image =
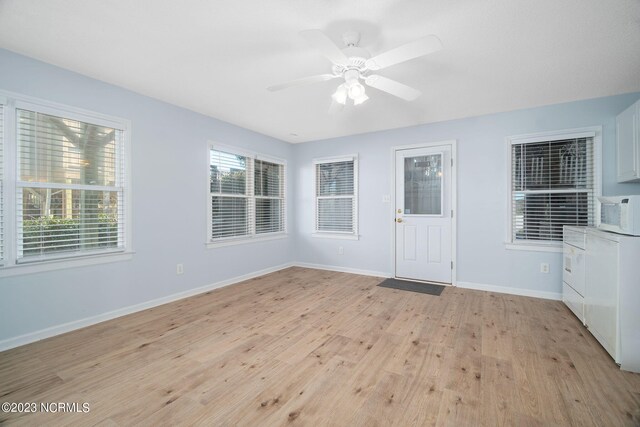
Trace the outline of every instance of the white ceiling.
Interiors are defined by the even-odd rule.
[[[0,47],[56,65],[289,142],[301,142],[622,93],[640,91],[640,0],[221,0],[0,0]],[[368,87],[370,101],[337,114],[329,114],[330,96],[340,82],[336,80],[270,93],[265,87],[297,78],[331,71],[330,63],[297,35],[302,29],[322,29],[338,44],[344,31],[351,29],[361,31],[361,46],[376,54],[429,34],[438,35],[445,47],[440,51],[378,72],[424,92],[417,101],[407,102]]]

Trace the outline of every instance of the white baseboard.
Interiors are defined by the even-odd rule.
[[[325,270],[385,278],[394,276],[387,272],[357,269],[352,268],[301,262],[293,262],[271,267],[211,284],[170,295],[97,315],[50,327],[45,329],[6,339],[0,341],[0,351],[6,350],[79,329],[119,317],[172,302],[206,292],[294,266],[315,269]],[[458,281],[456,286],[463,288],[492,292],[534,297],[555,300],[561,300],[563,296],[559,293],[500,286]]]
[[[458,281],[454,286],[462,288],[515,295],[554,300],[562,300],[561,293],[552,292],[501,286],[475,283],[471,282]],[[350,273],[384,278],[393,277],[393,274],[386,272],[366,270],[320,264],[301,262],[294,262],[292,266],[300,267]]]
[[[518,288],[493,285],[475,283],[471,282],[458,281],[457,286],[461,288],[508,294],[531,297],[554,300],[561,300],[562,297],[561,293]]]
[[[349,273],[370,276],[387,278],[392,276],[390,273],[378,271],[356,269],[352,268],[310,263],[302,262],[294,262],[293,266],[315,269],[325,270],[332,271]]]
[[[118,309],[97,315],[73,321],[15,337],[13,337],[0,341],[0,351],[6,350],[79,329],[119,317],[168,303],[227,286],[293,266],[293,263],[286,263],[281,265],[264,269],[211,284],[196,288],[137,304]]]

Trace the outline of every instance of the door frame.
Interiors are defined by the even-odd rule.
[[[395,209],[396,193],[396,153],[401,150],[424,148],[431,148],[439,146],[449,146],[451,150],[451,157],[452,161],[451,172],[451,207],[453,211],[453,216],[451,219],[451,258],[453,265],[451,279],[451,286],[457,286],[457,220],[458,216],[457,207],[457,139],[447,140],[406,145],[400,145],[391,147],[391,198],[390,206],[391,222],[391,244],[392,248],[391,253],[393,270],[392,277],[397,278],[396,271],[396,225],[395,221],[396,215]]]

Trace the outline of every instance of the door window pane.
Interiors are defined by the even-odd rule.
[[[442,215],[442,154],[439,153],[430,155],[405,158],[404,167],[404,180],[405,214]]]

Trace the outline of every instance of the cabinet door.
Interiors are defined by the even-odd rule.
[[[636,180],[640,176],[639,172],[638,157],[640,153],[638,153],[638,107],[640,103],[636,103],[617,116],[616,121],[616,134],[617,178],[618,182],[623,182]]]
[[[584,259],[583,251],[565,243],[563,245],[563,255],[564,259],[563,264],[563,281],[581,295],[584,296]]]
[[[585,321],[590,331],[602,345],[617,362],[616,347],[617,342],[618,296],[618,243],[613,241],[588,234],[586,248],[586,279],[585,302]]]

